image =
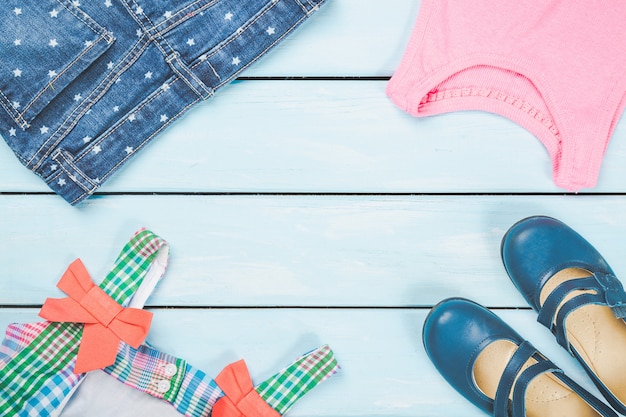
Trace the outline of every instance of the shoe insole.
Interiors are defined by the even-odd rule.
[[[608,388],[621,402],[626,403],[626,344],[626,323],[621,319],[617,319],[608,306],[589,304],[571,312],[565,320],[566,334],[569,342],[591,369]],[[569,268],[559,272],[549,279],[542,289],[540,296],[540,303],[543,304],[548,295],[560,284],[568,280],[590,276],[588,271],[576,268]],[[574,291],[565,298],[564,302],[584,292],[594,293],[591,291]]]
[[[531,417],[597,417],[602,416],[598,412],[579,396],[549,372],[539,375],[530,382],[527,389],[525,398],[526,416]],[[505,368],[518,346],[509,340],[499,340],[489,344],[478,356],[475,362],[473,371],[475,383],[482,392],[490,398],[495,399],[495,393]],[[530,358],[523,366],[523,370],[535,363],[536,359]],[[512,399],[512,392],[508,398]]]

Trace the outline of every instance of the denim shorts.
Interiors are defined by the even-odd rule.
[[[320,7],[323,0],[6,0],[0,6],[0,32],[4,38],[0,44],[0,133],[23,164],[43,179],[51,189],[72,204],[76,204],[90,195],[154,137],[195,104],[208,98],[280,41]]]

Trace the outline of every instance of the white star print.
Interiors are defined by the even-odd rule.
[[[207,56],[208,55],[204,54],[202,55],[201,55],[199,59],[201,60],[199,61],[205,61],[207,60]]]
[[[239,57],[237,56],[232,59],[232,64],[235,65],[239,65],[241,61]]]
[[[168,119],[167,115],[163,114],[160,117],[160,121],[163,122],[167,121]]]
[[[12,103],[13,108],[18,109],[19,109],[21,105],[20,102],[14,101]]]
[[[48,75],[51,79],[52,78],[58,75],[56,71],[52,70],[49,70]]]
[[[112,3],[111,0],[105,0],[104,5],[107,7],[112,7]]]
[[[186,43],[190,46],[196,45],[195,44],[195,40],[193,38],[189,38]]]
[[[80,6],[80,1],[74,1],[72,2],[73,6],[78,7]]]
[[[136,35],[139,37],[142,36],[142,31],[141,29],[137,29],[136,31]]]
[[[62,178],[61,177],[58,181],[58,185],[62,186],[66,185],[66,181]]]
[[[53,18],[57,18],[58,16],[59,11],[55,9],[53,9],[53,10],[49,12],[50,16]]]
[[[40,128],[40,130],[41,134],[45,134],[49,132],[49,128],[45,125]]]
[[[52,39],[50,40],[48,45],[52,47],[54,47],[58,46],[58,43],[56,39]]]
[[[12,136],[16,136],[16,130],[15,128],[11,128],[10,130],[9,128],[9,135]]]
[[[79,93],[80,94],[76,94],[73,99],[75,100],[73,101],[80,101],[82,99],[82,95]]]
[[[224,19],[225,20],[230,20],[228,21],[232,20],[233,16],[234,15],[230,12],[229,12],[225,14]]]
[[[133,152],[133,148],[129,146],[128,145],[125,149],[125,151],[127,154],[127,155]]]
[[[171,11],[167,11],[164,13],[164,17],[167,19],[168,19],[172,17],[172,13]]]
[[[93,138],[89,136],[85,136],[83,139],[83,141],[85,144],[91,141],[92,139]]]
[[[151,79],[153,74],[151,71],[149,71],[144,74],[145,79]]]
[[[131,123],[132,122],[136,120],[136,115],[133,113],[129,115],[128,119]]]
[[[93,45],[93,41],[89,40],[86,40],[84,43],[84,45],[87,47],[91,47],[89,46]]]
[[[164,83],[161,87],[161,88],[163,91],[167,91],[171,88],[170,87],[168,83]]]
[[[268,35],[272,35],[275,34],[275,28],[273,27],[268,27],[266,31]]]
[[[114,65],[112,61],[110,61],[107,65],[107,69],[112,69]]]
[[[102,150],[100,146],[99,145],[95,145],[93,149],[93,153],[96,154],[100,153]]]
[[[122,76],[118,77],[115,81],[116,84],[120,82],[121,81],[121,77]]]
[[[58,167],[56,164],[54,164],[50,166],[50,170],[52,171],[56,171]]]
[[[138,6],[135,11],[136,14],[140,14],[143,13],[144,10],[143,10],[141,6]]]
[[[113,112],[119,112],[119,106],[114,106],[113,108]]]
[[[14,77],[21,77],[22,73],[22,72],[19,68],[15,68],[17,69],[13,70]]]
[[[14,41],[14,45],[17,46],[21,45],[21,41],[22,43],[21,39],[15,39]]]
[[[22,9],[20,8],[16,8],[12,11],[17,15],[23,14],[22,13]]]

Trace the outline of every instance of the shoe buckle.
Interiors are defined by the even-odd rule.
[[[622,319],[626,317],[626,293],[621,282],[614,275],[598,272],[593,274],[595,279],[602,289],[603,291],[606,304],[610,307],[616,317]]]

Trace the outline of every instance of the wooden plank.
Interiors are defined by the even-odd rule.
[[[183,358],[214,377],[227,363],[244,358],[248,364],[253,380],[258,382],[270,376],[301,354],[322,344],[329,343],[343,369],[338,374],[315,389],[293,407],[289,415],[293,417],[304,416],[483,416],[482,412],[466,401],[443,380],[429,361],[422,346],[421,329],[427,309],[257,309],[171,310],[155,310],[149,341],[161,350]],[[593,390],[592,384],[572,358],[557,345],[549,331],[536,323],[534,312],[526,310],[496,311],[504,320],[586,388]],[[0,324],[2,328],[12,321],[27,321],[36,320],[35,312],[22,309],[0,310]]]
[[[501,117],[481,112],[462,112],[422,119],[413,118],[395,107],[384,93],[385,82],[357,81],[246,81],[230,86],[219,96],[202,104],[169,129],[128,164],[101,189],[105,192],[163,191],[192,192],[404,192],[417,193],[564,192],[553,184],[548,154],[538,140],[520,127]],[[626,123],[617,125],[614,141],[609,146],[598,185],[592,192],[624,192],[626,172],[626,140],[617,140],[626,135]],[[44,183],[20,165],[5,144],[0,144],[0,190],[7,192],[48,192]]]
[[[325,5],[296,31],[242,75],[251,76],[391,76],[398,66],[416,19],[421,2],[413,0],[388,0],[384,2],[369,0],[328,0]]]
[[[130,235],[141,226],[147,226],[171,243],[171,258],[166,278],[149,301],[150,305],[249,306],[408,306],[431,305],[448,296],[465,296],[489,306],[527,306],[509,281],[501,264],[499,250],[501,237],[513,223],[529,215],[546,214],[562,219],[594,243],[620,276],[626,276],[623,238],[626,234],[626,198],[622,196],[197,196],[116,196],[96,197],[81,209],[72,208],[55,196],[5,196],[0,199],[0,261],[5,279],[0,281],[0,305],[40,304],[46,297],[56,295],[54,287],[59,276],[74,258],[81,257],[97,281],[102,278]]]
[[[505,118],[481,112],[461,112],[418,120],[397,109],[384,93],[386,80],[339,80],[343,77],[388,77],[397,68],[421,1],[329,0],[318,14],[243,75],[250,77],[338,77],[325,80],[238,80],[186,115],[108,182],[97,196],[76,209],[54,195],[31,195],[49,191],[39,179],[22,167],[4,143],[0,143],[0,328],[14,321],[37,321],[36,308],[47,297],[61,295],[54,286],[68,263],[80,256],[98,282],[130,235],[142,225],[150,228],[171,242],[171,257],[166,278],[147,302],[156,315],[149,341],[214,375],[227,363],[245,357],[256,382],[268,376],[301,353],[325,342],[333,346],[343,370],[295,406],[290,416],[483,416],[450,388],[430,364],[421,344],[421,327],[430,306],[449,296],[463,296],[499,309],[495,311],[583,385],[594,390],[581,369],[555,342],[507,278],[498,255],[501,236],[515,221],[532,214],[548,214],[566,221],[596,246],[621,278],[626,274],[623,237],[626,231],[626,163],[626,125],[620,121],[607,151],[598,186],[588,195],[566,195],[552,183],[549,155],[535,137]],[[267,195],[219,195],[223,193],[263,193]],[[156,192],[176,195],[147,195]]]

